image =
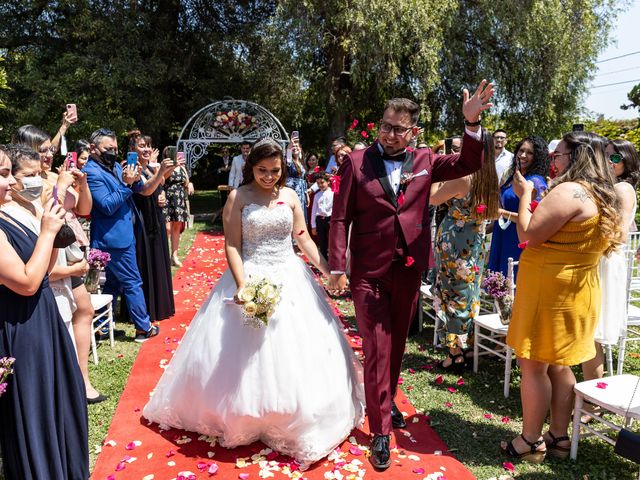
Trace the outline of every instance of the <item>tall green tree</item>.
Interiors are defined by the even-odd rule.
[[[640,114],[640,84],[636,84],[631,90],[628,94],[628,99],[631,103],[623,105],[620,107],[625,110],[634,108],[638,109],[639,116]]]

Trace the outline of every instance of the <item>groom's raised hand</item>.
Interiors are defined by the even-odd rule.
[[[483,79],[472,96],[471,97],[467,89],[463,89],[463,101],[462,110],[464,118],[467,122],[474,123],[480,121],[480,113],[494,105],[489,102],[494,93],[493,83],[489,83],[484,79]],[[480,126],[467,126],[472,131],[476,131]]]
[[[346,274],[342,273],[343,274],[330,274],[328,278],[328,282],[327,289],[330,294],[335,295],[341,294],[346,291],[347,283],[347,279]]]

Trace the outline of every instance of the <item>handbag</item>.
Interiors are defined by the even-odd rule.
[[[614,449],[615,453],[640,465],[640,433],[636,433],[623,427],[619,432]],[[634,397],[640,383],[640,378],[639,378],[630,400],[629,405],[625,417],[629,412]]]
[[[53,245],[54,248],[65,248],[74,243],[76,240],[75,234],[69,225],[65,222],[61,228],[56,235]]]
[[[84,252],[80,247],[77,242],[72,243],[72,244],[65,248],[65,252],[67,263],[68,265],[72,265],[81,262],[84,258]]]

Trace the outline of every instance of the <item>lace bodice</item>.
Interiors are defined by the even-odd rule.
[[[242,258],[244,262],[250,262],[260,265],[274,265],[282,262],[293,255],[292,238],[293,213],[290,207],[285,204],[270,208],[256,204],[247,204],[242,211]]]

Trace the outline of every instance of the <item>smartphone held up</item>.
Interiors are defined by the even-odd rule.
[[[185,153],[182,151],[178,151],[175,156],[174,159],[174,166],[180,165],[184,165],[185,163]]]
[[[137,164],[138,160],[138,156],[137,152],[128,152],[127,155],[127,166],[130,167],[135,167]]]
[[[73,152],[67,152],[64,164],[65,166],[65,170],[71,170],[75,168],[77,168],[77,154],[74,150]]]
[[[66,104],[66,120],[70,122],[71,123],[76,123],[78,119],[77,110],[76,104],[75,104],[69,103],[71,104]]]

